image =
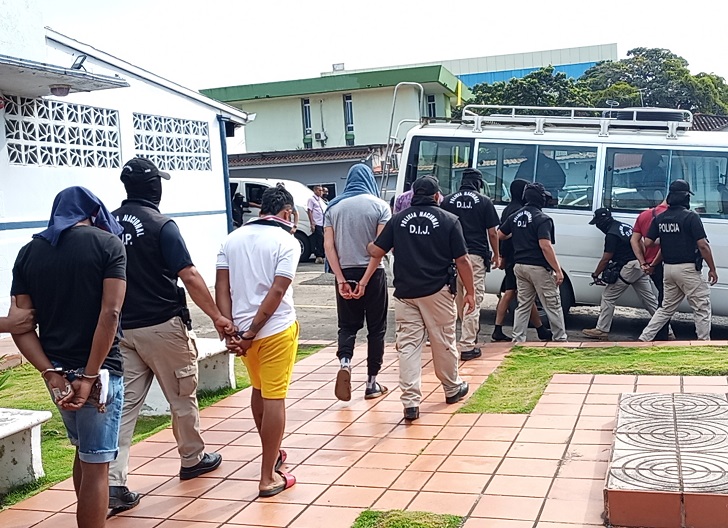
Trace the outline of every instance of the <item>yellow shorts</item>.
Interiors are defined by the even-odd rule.
[[[298,347],[299,324],[296,320],[291,326],[279,333],[255,341],[242,359],[248,371],[253,388],[261,391],[263,399],[282,399],[286,397],[292,374]]]

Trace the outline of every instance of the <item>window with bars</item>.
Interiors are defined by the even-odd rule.
[[[134,135],[134,146],[137,155],[150,159],[160,169],[166,171],[211,171],[211,163],[209,133],[208,123],[206,122],[137,113],[133,113]]]
[[[436,117],[436,103],[435,96],[433,95],[427,95],[426,97],[428,117],[432,118]]]
[[[43,99],[36,99],[13,96],[6,96],[5,115],[5,126],[8,156],[11,164],[18,165],[58,166],[101,168],[120,168],[121,162],[119,127],[119,115],[116,110],[106,109]]]

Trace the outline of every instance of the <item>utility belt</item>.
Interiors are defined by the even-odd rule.
[[[625,262],[610,261],[607,266],[603,271],[600,278],[601,281],[606,284],[615,284],[619,279],[626,284],[631,285],[632,283],[625,280],[621,275],[621,271],[624,266],[627,263]]]

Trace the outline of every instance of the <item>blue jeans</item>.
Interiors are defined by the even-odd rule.
[[[82,408],[76,411],[59,410],[67,431],[67,435],[72,445],[77,446],[79,459],[86,463],[108,463],[114,460],[118,453],[118,442],[120,423],[123,404],[124,388],[123,380],[121,376],[110,375],[107,401],[105,413],[99,412],[95,404],[86,403]]]

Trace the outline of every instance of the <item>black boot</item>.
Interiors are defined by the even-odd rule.
[[[122,511],[132,509],[138,505],[141,497],[139,493],[132,492],[125,486],[109,486],[109,509],[113,510]]]
[[[543,341],[552,341],[553,337],[553,334],[551,330],[550,330],[543,325],[537,328],[537,330],[538,338]]]
[[[493,342],[511,341],[512,339],[511,337],[503,333],[502,329],[502,325],[495,325],[495,328],[491,338]]]

